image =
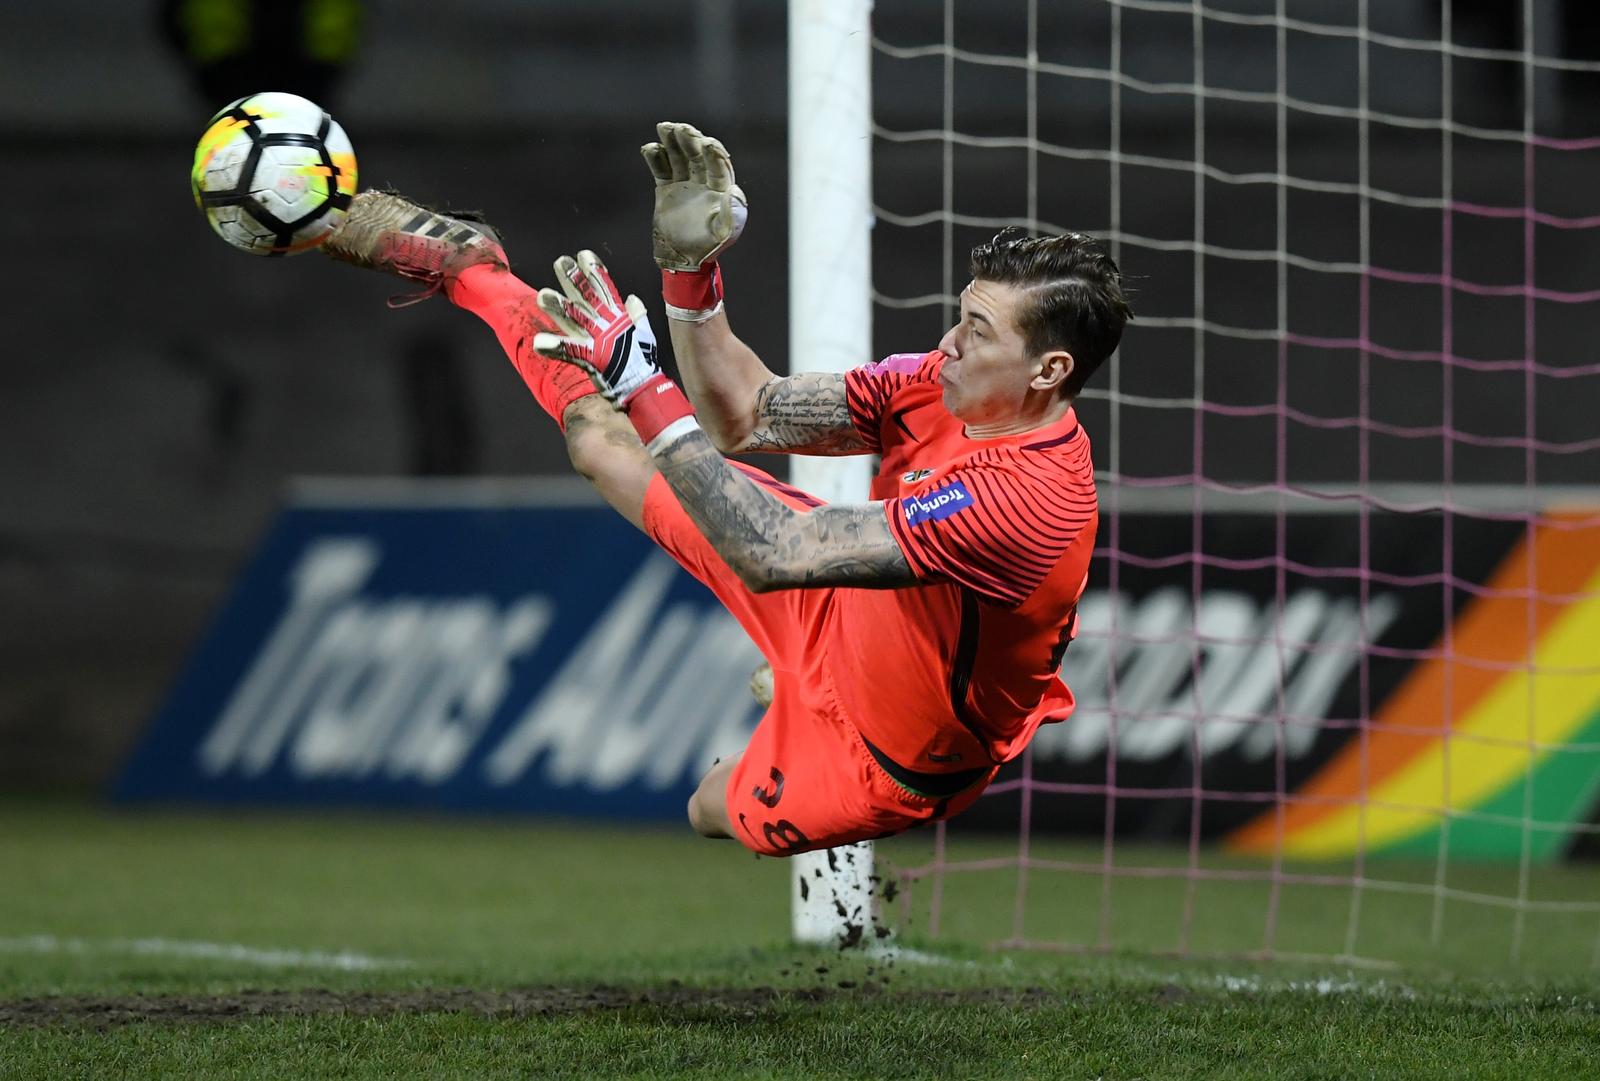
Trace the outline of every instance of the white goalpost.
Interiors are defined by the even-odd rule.
[[[870,252],[871,190],[870,0],[791,0],[789,5],[790,363],[791,371],[844,371],[870,360],[872,304]],[[792,934],[797,942],[820,944],[859,941],[873,920],[873,848],[869,842],[796,856],[791,860]],[[865,500],[872,466],[867,456],[795,458],[790,477],[797,486],[829,502]]]

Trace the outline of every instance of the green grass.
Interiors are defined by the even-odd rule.
[[[384,1010],[120,1024],[0,1024],[0,1077],[914,1077],[1600,1077],[1600,979],[1593,962],[1600,917],[1534,911],[1523,921],[1519,965],[1511,965],[1512,910],[1479,900],[1446,902],[1436,946],[1432,864],[1370,864],[1368,878],[1431,887],[1418,895],[1368,887],[1361,893],[1354,952],[1395,966],[1228,959],[1263,945],[1268,886],[1262,882],[1202,882],[1185,944],[1183,878],[1101,877],[1098,873],[1035,869],[1028,875],[1025,937],[1065,945],[1114,947],[1095,953],[994,950],[1014,933],[1015,868],[946,876],[937,935],[930,935],[933,882],[915,882],[895,941],[927,956],[896,960],[788,946],[788,865],[694,838],[686,830],[522,821],[105,812],[67,804],[0,804],[0,1005],[47,996],[209,996],[275,989],[406,995],[440,989],[640,988],[636,1002],[538,1011]],[[1281,895],[1275,947],[1337,955],[1348,941],[1351,888],[1296,886]],[[366,971],[174,954],[172,942],[358,955],[398,963]],[[1549,902],[1600,900],[1600,869],[1559,867],[1534,870],[1526,895]],[[1516,897],[1520,884],[1516,867],[1450,867],[1448,886],[1477,896]],[[926,862],[932,838],[924,833],[880,845],[880,859],[903,869]],[[1116,850],[1119,867],[1183,868],[1184,852],[1125,845]],[[964,838],[953,831],[951,855],[963,859],[1016,854],[1014,841]],[[1035,845],[1036,859],[1098,865],[1099,846]],[[1250,870],[1259,864],[1208,856],[1207,867]],[[1200,958],[1168,956],[1185,945]]]
[[[938,931],[957,941],[1023,940],[1085,948],[1115,947],[1159,954],[1250,955],[1269,949],[1275,954],[1347,957],[1359,964],[1397,963],[1410,968],[1497,975],[1508,969],[1581,976],[1600,973],[1600,866],[1556,865],[1530,869],[1520,919],[1516,904],[1522,885],[1516,864],[1452,863],[1446,868],[1441,901],[1436,862],[1388,859],[1368,861],[1358,890],[1353,863],[1288,864],[1288,875],[1339,879],[1340,884],[1289,882],[1273,890],[1269,863],[1251,858],[1206,853],[1201,870],[1250,874],[1246,879],[1200,878],[1189,895],[1187,851],[1176,847],[1118,843],[1113,874],[1102,873],[1102,847],[1034,841],[1030,854],[1034,864],[1020,886],[1015,866],[947,874],[942,885],[920,879],[912,888],[912,924],[931,929],[933,893],[942,889]],[[1016,855],[1017,839],[956,839],[953,858],[970,861]],[[911,855],[903,841],[884,848],[903,862]],[[1026,894],[1020,923],[1014,918],[1019,888]],[[1269,933],[1268,914],[1277,906]]]

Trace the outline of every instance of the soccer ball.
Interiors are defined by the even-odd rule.
[[[196,149],[191,176],[193,196],[215,232],[232,246],[257,255],[290,255],[320,246],[344,218],[357,187],[357,166],[351,143],[340,125],[315,103],[293,94],[271,92],[248,95],[214,115]]]

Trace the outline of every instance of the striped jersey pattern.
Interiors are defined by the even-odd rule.
[[[937,374],[944,358],[938,352],[917,356],[899,355],[846,374],[848,401],[855,427],[873,450],[885,455],[885,465],[916,464],[920,468],[880,479],[899,482],[894,495],[881,483],[873,495],[884,499],[890,529],[919,580],[953,582],[996,604],[1015,608],[1035,593],[1080,534],[1095,521],[1097,506],[1089,441],[1072,412],[1045,428],[995,439],[968,440],[959,421],[944,408]]]

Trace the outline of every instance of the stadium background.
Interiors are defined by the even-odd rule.
[[[232,625],[234,639],[277,618],[296,531],[316,533],[317,507],[280,514],[291,477],[552,479],[568,473],[560,443],[482,328],[441,302],[386,312],[398,284],[309,257],[278,264],[233,254],[208,233],[182,186],[193,142],[208,115],[238,92],[303,87],[332,108],[353,136],[365,183],[488,213],[533,281],[559,251],[596,246],[624,284],[650,296],[649,188],[635,150],[658,118],[692,119],[733,146],[754,218],[727,264],[736,329],[773,362],[788,360],[786,5],[764,0],[457,0],[260,0],[268,33],[237,20],[248,0],[60,0],[0,9],[0,234],[8,240],[0,420],[0,1076],[55,1078],[108,1062],[129,1076],[1282,1076],[1587,1077],[1600,1031],[1595,863],[1595,789],[1599,715],[1548,758],[1588,809],[1547,811],[1522,784],[1540,730],[1512,703],[1495,731],[1456,743],[1510,770],[1494,799],[1426,814],[1454,833],[1417,832],[1378,856],[1362,829],[1411,795],[1363,794],[1332,827],[1301,802],[1286,843],[1259,826],[1231,849],[1206,843],[1243,818],[1231,784],[1270,800],[1343,739],[1469,606],[1496,618],[1456,624],[1456,659],[1495,655],[1483,702],[1525,673],[1534,642],[1499,631],[1563,609],[1524,602],[1515,552],[1568,576],[1588,626],[1600,619],[1594,529],[1524,531],[1521,518],[1551,495],[1595,507],[1592,303],[1524,302],[1525,289],[1592,290],[1596,152],[1539,154],[1532,192],[1520,140],[1454,139],[1451,198],[1512,214],[1456,214],[1449,260],[1436,213],[1370,204],[1372,267],[1455,275],[1514,295],[1464,298],[1366,275],[1368,326],[1352,274],[1284,269],[1295,331],[1510,362],[1510,370],[1398,362],[1360,351],[1186,329],[1199,280],[1209,323],[1274,328],[1277,259],[1225,258],[1220,247],[1278,254],[1268,185],[1207,184],[1203,215],[1194,206],[1196,33],[1203,29],[1205,160],[1221,172],[1275,171],[1275,109],[1276,41],[1226,14],[1277,10],[1320,27],[1362,24],[1423,46],[1370,49],[1372,110],[1522,132],[1524,65],[1458,55],[1444,96],[1436,49],[1443,14],[1459,47],[1520,50],[1522,5],[1459,0],[1211,0],[1201,8],[1155,0],[877,0],[875,34],[932,56],[874,59],[874,116],[886,129],[935,133],[877,156],[874,194],[884,212],[1019,215],[1026,155],[955,145],[945,204],[941,43],[1019,58],[1033,8],[1044,60],[1106,71],[1110,9],[1121,19],[1119,150],[1170,166],[1106,169],[1111,79],[1041,79],[1039,139],[1090,154],[1038,156],[1041,218],[1163,239],[1121,251],[1145,319],[1129,336],[1116,378],[1081,403],[1102,469],[1161,483],[1101,544],[1109,579],[1149,615],[1164,591],[1194,606],[1220,589],[1249,597],[1270,646],[1310,585],[1334,627],[1388,620],[1387,653],[1338,640],[1347,673],[1311,756],[1270,769],[1288,726],[1254,725],[1255,760],[1208,756],[1203,781],[1184,743],[1202,728],[1165,700],[1124,717],[1123,737],[1165,729],[1165,757],[1077,758],[1078,794],[1046,794],[1039,773],[975,810],[1014,825],[1021,790],[1034,831],[919,830],[878,844],[886,951],[821,952],[790,940],[791,861],[754,860],[668,824],[281,808],[240,815],[106,804],[101,798],[172,688],[234,680],[194,648],[243,576],[276,597]],[[874,236],[874,286],[891,299],[945,292],[944,260],[993,226],[900,227],[885,213]],[[957,131],[1020,136],[1027,81],[1014,68],[959,62],[947,120]],[[1288,33],[1286,88],[1297,99],[1352,108],[1363,100],[1349,36]],[[1327,267],[1360,258],[1355,201],[1295,192],[1285,230],[1295,258]],[[1300,182],[1355,180],[1358,123],[1294,113],[1286,170]],[[1373,187],[1440,197],[1440,139],[1370,124]],[[1540,64],[1530,80],[1540,136],[1595,137],[1596,76]],[[1351,512],[1230,518],[1228,484],[1360,489]],[[1594,4],[1528,0],[1540,57],[1600,61]],[[877,308],[874,353],[929,346],[946,319],[937,295],[929,305]],[[578,596],[580,575],[548,583],[498,529],[495,550],[529,595]],[[196,759],[172,731],[143,743],[143,783]],[[1076,726],[1048,730],[1049,760],[1105,728],[1106,702],[1087,701]],[[401,592],[434,573],[440,534],[409,536]],[[1588,224],[1538,231],[1538,266],[1523,264],[1524,206]],[[1419,742],[1402,719],[1372,726],[1374,763]],[[1597,684],[1583,641],[1543,677]],[[1395,494],[1460,512],[1391,515],[1376,502]],[[1537,375],[1524,367],[1530,312],[1537,316]],[[1051,835],[1046,818],[1087,826],[1090,837]],[[1430,720],[1452,701],[1421,687]],[[1105,655],[1087,634],[1072,663]],[[664,580],[643,560],[626,583]],[[736,652],[708,634],[697,652]]]
[[[181,183],[194,135],[214,108],[161,19],[163,5],[66,1],[8,8],[0,48],[0,138],[8,165],[1,224],[14,245],[0,419],[8,450],[0,467],[0,656],[0,783],[10,790],[94,787],[112,773],[295,475],[563,474],[562,449],[479,327],[438,303],[391,315],[378,310],[390,286],[310,258],[279,266],[231,255],[202,226]],[[444,35],[433,4],[329,3],[325,50],[344,71],[328,98],[356,142],[364,185],[391,185],[421,199],[486,209],[506,234],[520,269],[537,280],[550,256],[586,244],[602,250],[621,281],[648,292],[648,188],[634,150],[661,117],[691,118],[732,145],[753,209],[752,228],[728,266],[737,328],[763,356],[785,358],[787,306],[784,37],[782,6],[713,0],[671,4],[470,2],[451,5]],[[1130,95],[1124,103],[1127,147],[1173,158],[1190,153],[1191,106],[1179,96]],[[1460,63],[1454,108],[1459,121],[1518,127],[1517,73],[1507,65]],[[937,230],[880,239],[873,252],[879,289],[910,294],[937,287]],[[1521,432],[1521,376],[1480,376],[1456,386],[1461,426],[1486,434]],[[1014,129],[1020,76],[979,70],[960,75],[957,128]],[[955,164],[964,211],[1013,214],[1020,196],[1002,154],[962,151]],[[1458,140],[1456,174],[1480,203],[1521,201],[1519,154]],[[1351,433],[1296,430],[1288,458],[1291,482],[1352,482]],[[1270,139],[1270,112],[1215,104],[1208,116],[1208,153],[1214,163],[1245,162]],[[1435,375],[1391,370],[1370,392],[1375,413],[1397,424],[1430,422],[1441,408]],[[1128,56],[1129,72],[1151,78],[1185,77],[1191,61],[1181,19],[1148,19]],[[1481,355],[1515,354],[1521,345],[1520,300],[1461,305],[1456,330]],[[881,63],[875,89],[877,119],[891,127],[924,123],[937,84]],[[1123,471],[1172,458],[1192,437],[1187,419],[1169,411],[1135,419]],[[958,13],[958,39],[970,49],[1016,50],[1022,31],[1022,5],[991,4]],[[1043,177],[1055,208],[1081,206],[1084,221],[1104,220],[1105,170],[1065,163]],[[879,164],[875,186],[911,207],[938,205],[938,170],[911,152]],[[1372,441],[1370,480],[1438,484],[1439,456],[1381,436]],[[1558,380],[1542,381],[1537,404],[1541,435],[1570,442],[1592,431],[1591,410]],[[1593,75],[1539,73],[1543,130],[1578,129]],[[1227,480],[1271,479],[1258,444],[1219,425],[1206,455],[1208,475]],[[1566,56],[1591,57],[1600,44],[1588,6],[1539,4],[1540,27]],[[1107,17],[1102,5],[1043,5],[1040,39],[1092,50]],[[1292,55],[1291,84],[1311,98],[1337,96],[1350,71],[1336,45]],[[1190,289],[1188,260],[1125,256],[1147,311]],[[1298,246],[1347,258],[1352,222],[1309,204],[1290,218]],[[1497,4],[1456,3],[1458,41],[1512,48],[1518,26]],[[1520,449],[1458,448],[1454,478],[1516,484],[1526,475]],[[878,32],[896,41],[938,41],[943,31],[934,5],[879,3]],[[879,312],[876,351],[923,348],[937,339],[939,313]],[[1554,363],[1587,355],[1583,310],[1540,316],[1540,354]],[[1270,78],[1271,55],[1223,29],[1210,35],[1208,67]],[[1161,366],[1122,372],[1124,388],[1148,381],[1179,394],[1188,369],[1186,336],[1172,335],[1171,347],[1139,350]],[[1211,290],[1214,318],[1241,323],[1270,302],[1270,283],[1236,277]],[[1352,147],[1311,127],[1295,147],[1297,174],[1347,173]],[[1081,99],[1045,101],[1045,138],[1101,125],[1106,102],[1090,87]],[[1375,259],[1440,243],[1413,215],[1374,221]],[[1324,378],[1296,379],[1296,402],[1348,401],[1354,390],[1348,357],[1332,354]],[[1457,239],[1460,276],[1494,276],[1496,222]],[[1430,150],[1406,133],[1375,131],[1374,162],[1401,175]],[[1386,5],[1385,26],[1422,37],[1438,32],[1436,4]],[[1405,340],[1408,323],[1438,317],[1378,298],[1373,338]],[[1592,483],[1589,455],[1538,456],[1542,483]],[[1224,396],[1265,376],[1243,349],[1234,372],[1216,367],[1207,393]],[[1542,249],[1539,274],[1567,278],[1582,246]],[[1552,192],[1592,190],[1600,176],[1550,171]],[[1207,209],[1249,245],[1251,222],[1221,204]],[[1348,323],[1353,296],[1327,292],[1328,325]],[[1424,112],[1439,90],[1420,76],[1410,88]],[[1310,18],[1338,3],[1295,3],[1291,13]],[[1182,190],[1165,203],[1177,219],[1192,212]],[[574,48],[603,34],[604,49]]]

